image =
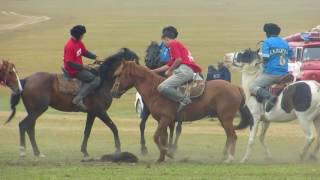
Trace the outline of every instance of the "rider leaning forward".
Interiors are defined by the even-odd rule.
[[[70,31],[71,37],[65,45],[64,50],[64,69],[68,76],[76,78],[83,83],[78,93],[74,98],[72,102],[76,105],[83,111],[87,109],[83,102],[83,98],[84,98],[94,89],[98,86],[100,82],[100,78],[89,71],[90,67],[84,65],[82,60],[82,56],[92,59],[98,62],[99,60],[97,56],[91,52],[87,50],[82,41],[83,37],[86,32],[86,27],[82,25],[78,25],[73,27]]]
[[[169,77],[158,86],[158,91],[164,96],[175,102],[179,102],[178,112],[182,110],[184,107],[192,102],[190,98],[186,96],[179,92],[176,88],[194,78],[194,73],[200,73],[201,69],[195,62],[189,51],[180,41],[176,40],[178,33],[176,28],[172,26],[167,26],[162,31],[162,40],[165,45],[169,48],[170,60],[163,66],[152,71],[159,73],[164,72]]]
[[[255,81],[250,85],[250,93],[266,101],[266,112],[270,111],[276,102],[277,98],[268,91],[267,88],[276,83],[282,78],[288,74],[288,59],[292,53],[287,42],[280,37],[279,36],[281,29],[277,24],[269,23],[264,25],[263,29],[267,37],[264,41],[262,45],[262,55],[264,62],[264,66],[263,73],[257,77]]]

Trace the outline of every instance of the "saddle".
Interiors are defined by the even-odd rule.
[[[282,78],[276,83],[270,86],[268,89],[271,94],[277,97],[279,96],[284,89],[286,87],[293,82],[294,82],[295,79],[293,75],[291,74],[289,74],[287,75]],[[263,102],[263,98],[261,97],[259,97],[254,95],[252,95],[256,97],[257,101],[261,103]]]
[[[200,75],[195,75],[193,78],[193,79],[182,85],[177,88],[178,90],[179,91],[186,96],[192,98],[196,98],[202,95],[205,89],[206,81],[201,78],[197,77]]]
[[[61,93],[69,95],[77,95],[81,87],[82,83],[81,81],[75,78],[73,78],[67,73],[63,67],[61,68],[63,73],[64,74],[57,74],[58,84],[58,89]]]
[[[272,85],[269,89],[269,91],[273,94],[271,95],[277,96],[281,95],[280,94],[283,90],[283,89],[294,81],[294,76],[291,74],[289,74],[280,79],[277,83]]]
[[[64,94],[76,96],[74,95],[77,95],[82,85],[82,82],[79,80],[78,79],[69,77],[63,74],[57,74],[58,84],[58,91]]]

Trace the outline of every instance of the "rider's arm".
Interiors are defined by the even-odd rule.
[[[87,50],[83,55],[84,57],[94,60],[96,60],[97,57],[98,56],[93,53]]]
[[[169,68],[170,69],[166,70],[171,72],[175,69],[181,64],[182,60],[182,58],[178,57],[180,58],[177,58]]]
[[[152,70],[153,72],[157,73],[161,73],[166,71],[170,68],[169,67],[168,65],[164,65],[159,68]]]

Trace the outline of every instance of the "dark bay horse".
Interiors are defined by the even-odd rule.
[[[245,128],[250,125],[250,128],[253,124],[253,118],[250,111],[245,103],[245,96],[242,89],[223,80],[207,81],[204,93],[196,99],[181,112],[177,115],[177,104],[164,97],[158,92],[157,87],[165,78],[162,77],[152,72],[148,69],[133,62],[122,62],[122,64],[116,71],[114,75],[116,79],[111,92],[114,97],[120,97],[130,88],[135,87],[142,96],[152,115],[158,122],[158,126],[154,135],[154,141],[157,145],[160,151],[158,162],[164,161],[168,151],[167,146],[168,137],[167,128],[174,126],[176,119],[181,119],[184,121],[192,121],[200,119],[212,112],[216,113],[219,120],[226,133],[227,138],[224,150],[225,162],[231,162],[234,157],[236,140],[237,138],[235,130]],[[240,124],[234,128],[233,120],[238,111],[240,111],[241,119]]]
[[[15,66],[14,64],[6,60],[0,60],[0,85],[7,86],[11,89],[14,94],[18,94],[21,93],[22,89],[22,85],[21,85],[19,77],[16,71]]]
[[[77,106],[72,103],[73,95],[62,93],[58,90],[58,81],[57,74],[53,74],[44,72],[38,72],[22,80],[24,87],[22,94],[13,94],[11,97],[11,105],[12,113],[10,117],[7,121],[8,122],[12,119],[16,111],[15,106],[19,103],[20,97],[22,97],[25,108],[28,114],[19,124],[20,134],[20,156],[25,156],[26,154],[25,132],[27,132],[33,149],[34,155],[38,156],[42,156],[36,143],[35,136],[35,126],[37,118],[42,114],[50,107],[51,107],[57,110],[68,112],[79,112],[80,110]],[[81,151],[84,156],[89,156],[87,149],[87,143],[89,138],[93,123],[96,117],[102,120],[106,126],[110,128],[114,136],[115,146],[117,152],[121,152],[120,141],[118,131],[116,126],[106,112],[106,111],[110,106],[112,102],[112,97],[110,93],[114,80],[113,74],[116,68],[120,65],[121,61],[138,61],[138,56],[132,51],[126,48],[122,48],[119,52],[105,59],[105,60],[98,69],[98,72],[101,78],[101,85],[84,99],[84,103],[88,107],[86,124],[85,128],[83,141],[81,147]]]

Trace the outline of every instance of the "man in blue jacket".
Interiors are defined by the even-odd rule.
[[[224,64],[223,62],[219,62],[218,65],[218,70],[221,76],[221,80],[222,79],[226,81],[231,82],[231,74],[229,70]]]
[[[276,83],[282,78],[288,74],[288,59],[291,55],[291,52],[288,43],[279,36],[281,29],[277,24],[272,23],[268,23],[264,25],[263,29],[267,37],[264,41],[262,45],[262,55],[264,62],[264,68],[263,73],[259,75],[256,79],[250,86],[250,93],[266,101],[266,111],[269,112],[276,103],[277,98],[270,93],[267,89],[271,85]]]

